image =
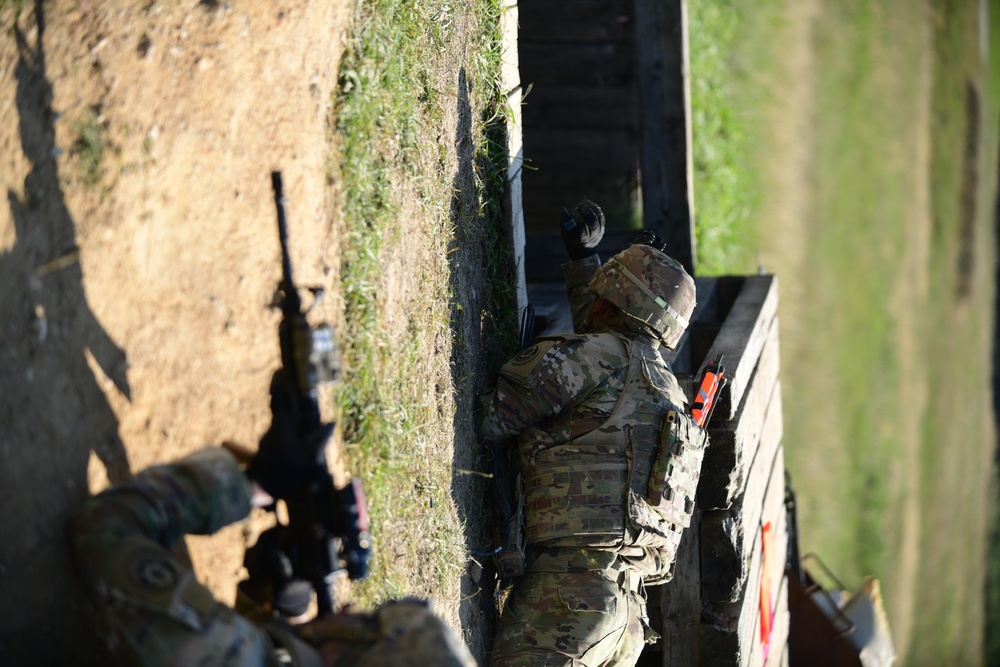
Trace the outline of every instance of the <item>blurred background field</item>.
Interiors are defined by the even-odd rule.
[[[997,648],[985,655],[987,631],[987,540],[994,522],[994,422],[991,395],[995,286],[996,114],[996,29],[988,28],[986,6],[976,2],[730,2],[689,3],[698,267],[707,273],[747,273],[761,268],[779,275],[787,466],[799,498],[801,548],[818,553],[849,586],[871,573],[881,579],[901,665],[998,664]]]

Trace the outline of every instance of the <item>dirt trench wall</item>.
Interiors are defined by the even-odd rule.
[[[46,2],[42,13],[29,5],[17,23],[22,45],[10,31],[13,9],[0,10],[0,178],[7,197],[0,210],[0,517],[0,656],[33,664],[103,664],[104,658],[67,559],[62,530],[66,516],[91,491],[154,463],[166,461],[226,438],[253,444],[267,426],[267,379],[278,363],[276,313],[268,308],[281,271],[269,171],[284,171],[293,261],[301,284],[331,287],[338,278],[327,178],[329,102],[341,52],[347,2],[291,0],[264,3]],[[200,576],[223,601],[231,601],[245,537],[238,526],[211,540],[192,540],[192,557]]]

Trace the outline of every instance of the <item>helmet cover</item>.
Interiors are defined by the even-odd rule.
[[[675,348],[687,327],[696,303],[694,281],[681,265],[663,252],[649,245],[633,244],[613,257],[599,268],[589,283],[589,291],[598,297],[607,300],[663,342],[669,348]]]

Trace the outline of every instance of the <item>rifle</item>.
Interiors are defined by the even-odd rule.
[[[692,405],[691,416],[694,422],[700,427],[705,428],[711,418],[719,395],[728,381],[725,370],[722,364],[723,358],[721,354],[717,354],[714,359],[705,366],[698,384],[697,394]]]
[[[250,577],[240,584],[251,599],[270,598],[271,607],[289,616],[298,616],[306,611],[312,592],[316,593],[319,616],[333,612],[332,585],[334,572],[345,569],[350,579],[366,578],[370,554],[369,520],[360,480],[354,479],[345,487],[337,489],[327,468],[325,453],[321,453],[317,479],[295,495],[285,499],[289,523],[280,523],[265,532],[247,552],[244,561]],[[310,327],[293,279],[287,240],[287,229],[281,173],[271,172],[276,207],[283,273],[279,285],[281,317],[279,338],[284,384],[292,390],[293,413],[299,421],[299,433],[307,434],[322,426],[318,401],[318,386],[339,378],[339,363],[332,330],[328,325]],[[321,290],[313,290],[318,300]]]
[[[493,471],[494,491],[500,514],[500,520],[498,540],[500,545],[492,552],[501,580],[520,576],[524,573],[525,559],[522,518],[523,514],[523,493],[521,488],[521,477],[515,460],[516,448],[512,440],[503,440],[494,445]],[[518,347],[522,351],[530,347],[534,339],[535,321],[534,308],[529,302],[522,313]]]

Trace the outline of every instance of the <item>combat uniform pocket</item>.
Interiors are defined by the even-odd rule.
[[[618,598],[615,594],[616,581],[610,578],[606,572],[597,570],[585,573],[573,573],[560,576],[556,593],[566,609],[572,612],[593,612],[613,615],[618,612]]]
[[[647,496],[648,501],[663,518],[671,522],[679,522],[679,527],[688,527],[694,507],[694,501],[701,470],[704,451],[708,441],[705,431],[695,425],[688,416],[676,410],[670,410],[666,417],[659,446],[650,475]]]

